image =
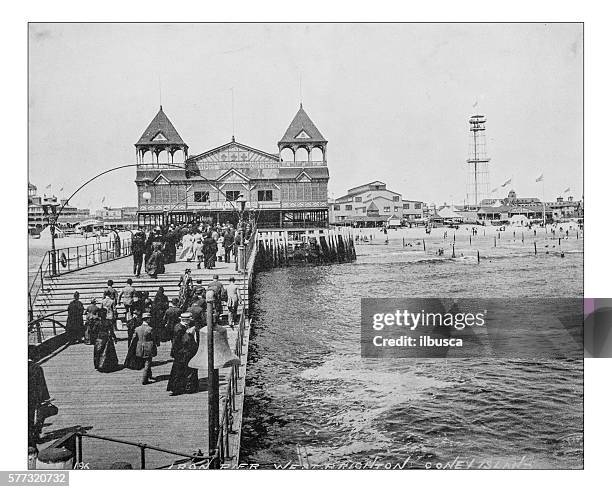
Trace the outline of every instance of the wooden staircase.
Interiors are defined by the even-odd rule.
[[[45,287],[38,295],[34,304],[33,314],[35,318],[56,313],[52,319],[61,326],[66,323],[68,305],[73,299],[74,291],[80,292],[80,300],[86,308],[94,297],[99,303],[103,298],[103,293],[107,286],[107,280],[112,279],[114,283],[113,287],[120,293],[125,285],[128,278],[132,279],[134,288],[138,291],[149,291],[149,297],[153,299],[160,286],[164,288],[165,294],[170,300],[178,296],[180,276],[186,268],[191,268],[194,281],[202,280],[202,284],[205,288],[213,279],[213,274],[218,274],[221,282],[227,286],[230,277],[235,277],[243,301],[248,299],[248,283],[243,275],[236,272],[234,264],[218,263],[215,270],[197,269],[195,264],[183,262],[166,265],[166,273],[160,275],[156,278],[151,278],[146,273],[137,278],[131,274],[132,264],[131,258],[123,258],[112,262],[62,275],[45,281]],[[49,332],[50,327],[46,325],[43,339],[64,331],[59,327]],[[123,305],[118,306],[119,318],[123,316],[124,312]]]

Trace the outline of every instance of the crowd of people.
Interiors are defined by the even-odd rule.
[[[217,262],[231,263],[236,258],[238,246],[250,237],[252,228],[250,224],[246,224],[244,228],[235,229],[231,223],[214,225],[201,223],[199,224],[189,224],[178,227],[173,224],[166,226],[157,226],[147,234],[142,228],[134,233],[132,238],[133,274],[138,278],[141,274],[143,264],[146,273],[153,278],[165,272],[165,265],[178,261],[195,262],[197,269],[214,269]],[[178,259],[176,253],[180,249]]]
[[[93,345],[93,367],[100,372],[113,372],[124,368],[142,371],[142,384],[149,384],[155,381],[152,376],[152,360],[157,354],[157,348],[163,343],[171,343],[171,355],[173,362],[167,389],[173,395],[198,392],[198,370],[190,367],[188,362],[196,355],[200,341],[200,331],[207,323],[207,297],[210,302],[212,319],[215,324],[219,324],[224,311],[223,302],[227,304],[229,327],[233,329],[238,319],[238,307],[242,302],[238,286],[234,277],[230,277],[227,287],[220,282],[218,275],[213,275],[213,281],[204,287],[201,278],[195,282],[188,267],[181,276],[179,284],[179,296],[169,300],[161,285],[152,300],[148,292],[136,290],[132,279],[128,279],[122,290],[116,291],[113,280],[108,280],[100,302],[94,298],[86,308],[80,300],[79,292],[75,292],[73,300],[68,307],[67,330],[75,342]],[[119,341],[115,330],[127,328],[127,355],[122,367],[119,363],[115,346]],[[120,320],[118,305],[123,305],[125,317]]]
[[[126,369],[143,371],[141,381],[144,386],[165,378],[153,379],[152,366],[161,344],[170,343],[173,362],[166,389],[172,396],[197,392],[199,384],[198,369],[190,366],[200,348],[200,330],[207,325],[207,297],[211,301],[213,323],[220,324],[226,302],[228,326],[233,329],[238,320],[238,308],[242,301],[235,277],[230,277],[228,285],[223,285],[216,274],[208,285],[203,285],[202,279],[194,279],[191,268],[186,268],[180,278],[178,296],[170,300],[161,285],[153,297],[147,290],[138,290],[130,277],[119,291],[109,279],[100,299],[93,298],[85,307],[77,290],[69,304],[66,328],[69,337],[75,342],[93,346],[93,365],[95,370],[105,373]],[[213,225],[201,223],[177,227],[172,224],[166,227],[157,227],[147,233],[141,228],[132,235],[133,275],[139,278],[143,268],[152,279],[165,272],[165,265],[179,261],[192,262],[197,268],[214,269],[217,263],[231,263],[235,261],[238,246],[247,242],[253,229],[249,224],[236,230],[230,223]],[[29,363],[30,398],[28,408],[29,444],[35,446],[45,418],[59,411],[51,402],[42,368],[30,358]],[[115,344],[125,341],[117,336],[117,331],[127,331],[127,355],[122,365],[119,361]],[[122,247],[117,233],[114,243],[118,249]]]

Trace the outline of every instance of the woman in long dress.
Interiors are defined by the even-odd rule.
[[[193,369],[188,366],[190,360],[194,357],[198,350],[198,342],[195,327],[188,328],[182,324],[178,324],[174,335],[171,355],[174,359],[166,391],[170,391],[173,396],[179,395],[185,393],[194,393],[198,391],[198,369]]]
[[[223,240],[224,242],[223,236],[219,235],[218,239],[217,240],[217,260],[218,262],[222,262],[224,258],[224,253]]]
[[[210,269],[214,269],[215,265],[216,256],[217,250],[217,243],[213,238],[211,233],[209,232],[204,239],[205,268]]]
[[[106,319],[106,309],[99,309],[99,319],[95,323],[94,363],[94,368],[101,372],[111,372],[117,370],[119,366],[115,346],[116,338],[111,320]]]
[[[178,284],[179,288],[179,306],[183,312],[191,305],[191,301],[193,294],[193,280],[191,276],[191,269],[186,269],[184,274],[182,275]]]
[[[161,250],[161,244],[156,244],[153,252],[149,258],[146,265],[146,270],[149,275],[153,278],[157,278],[157,275],[165,272],[164,261],[164,256]]]
[[[80,295],[77,290],[74,294],[74,300],[69,303],[68,310],[68,315],[66,323],[66,330],[70,335],[72,340],[77,341],[83,340],[84,334],[84,326],[83,319],[84,307],[79,299]]]
[[[177,261],[192,261],[193,257],[194,236],[188,231],[182,238],[182,248],[181,253]]]
[[[153,337],[158,347],[160,344],[161,336],[163,328],[163,321],[165,313],[169,306],[169,302],[168,298],[164,293],[164,289],[161,285],[156,294],[151,307],[151,325],[153,332]]]
[[[93,344],[95,338],[94,329],[95,322],[98,316],[99,307],[98,307],[96,299],[92,299],[90,305],[86,309],[86,319],[83,340],[85,344],[89,345]]]

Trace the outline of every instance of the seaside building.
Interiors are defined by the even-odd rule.
[[[277,146],[278,152],[267,152],[237,142],[233,136],[230,142],[195,155],[188,155],[188,146],[183,140],[161,107],[158,112],[136,144],[138,204],[137,217],[139,224],[147,226],[169,223],[182,223],[207,221],[236,223],[241,213],[241,202],[246,213],[256,220],[260,228],[302,229],[328,226],[328,204],[327,188],[329,177],[327,162],[327,142],[301,105]]]
[[[103,225],[105,227],[115,227],[119,229],[135,229],[138,225],[138,207],[105,207],[102,209],[96,211],[95,216]]]
[[[546,205],[547,210],[550,210],[552,218],[557,221],[560,220],[574,218],[584,218],[584,208],[582,200],[574,200],[574,196],[568,196],[567,200],[562,197],[558,197],[555,202],[547,202]]]
[[[349,225],[359,227],[378,227],[394,225],[399,225],[403,222],[422,219],[424,206],[423,202],[412,200],[403,200],[401,194],[387,189],[387,185],[380,181],[374,181],[369,183],[349,189],[346,194],[330,202],[330,223],[337,225]]]
[[[478,220],[490,220],[509,221],[514,216],[522,215],[529,220],[542,220],[542,215],[545,209],[547,223],[548,221],[557,221],[566,218],[578,218],[583,216],[583,206],[581,201],[575,201],[571,196],[566,200],[562,197],[558,197],[555,202],[547,202],[543,204],[539,198],[527,197],[518,197],[515,191],[511,190],[506,198],[486,199],[481,201],[478,211]]]
[[[88,219],[90,213],[89,209],[80,209],[66,204],[66,199],[59,200],[54,196],[39,196],[35,185],[28,183],[28,230],[33,233],[38,233],[48,225],[48,217],[44,211],[44,206],[47,205],[56,207],[58,211],[63,205],[63,209],[57,219],[57,226],[60,228],[70,229],[80,222]]]

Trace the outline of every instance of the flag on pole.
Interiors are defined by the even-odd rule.
[[[508,180],[504,182],[501,186],[501,187],[505,187],[510,184],[511,184],[512,179],[508,179]]]
[[[543,181],[544,177],[544,176],[542,173],[536,180],[536,182],[540,182]]]

